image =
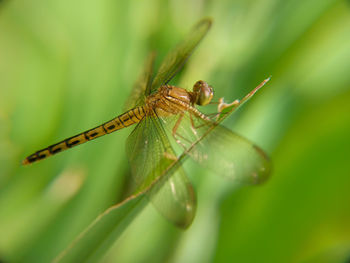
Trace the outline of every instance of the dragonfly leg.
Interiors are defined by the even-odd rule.
[[[202,124],[196,126],[194,123],[192,116],[192,115],[189,111],[189,116],[191,124],[191,127],[194,134],[195,135],[197,136],[197,129],[198,129],[204,126],[208,125],[208,123],[206,122]],[[219,113],[213,113],[209,114],[206,114],[207,117],[209,117],[209,119],[215,122],[217,117]]]
[[[193,114],[189,113],[189,116],[191,124],[191,128],[195,136],[196,135],[197,137],[197,133],[196,129],[200,127],[195,127],[194,121],[193,120],[192,115]]]
[[[187,149],[186,145],[178,138],[184,139],[182,140],[189,142],[187,143],[191,144],[191,141],[187,139],[183,136],[181,134],[177,133],[177,129],[178,129],[181,122],[184,116],[184,113],[181,113],[172,130],[172,135],[177,143],[181,146],[186,150]]]
[[[228,113],[223,113],[219,111],[218,112],[210,113],[206,114],[206,115],[211,121],[215,122],[219,119],[218,118],[221,114],[225,115]],[[194,128],[199,128],[203,126],[208,125],[204,123],[204,124],[199,125]]]
[[[192,141],[186,138],[182,135],[177,132],[177,130],[184,116],[184,114],[182,113],[176,123],[174,127],[172,132],[173,136],[178,144],[179,144],[185,149],[186,149],[185,145],[178,139],[175,137],[177,136],[179,137],[191,145],[192,143]],[[196,126],[193,119],[191,112],[188,112],[191,125],[191,129],[196,138],[198,135],[197,129],[198,129],[208,124],[206,123],[199,125]]]

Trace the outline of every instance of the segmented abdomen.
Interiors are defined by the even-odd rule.
[[[86,142],[107,134],[129,126],[139,122],[146,114],[144,107],[136,107],[113,119],[101,125],[64,140],[60,142],[38,151],[24,159],[22,163],[25,165],[44,159],[50,156]]]

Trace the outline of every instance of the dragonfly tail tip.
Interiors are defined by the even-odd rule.
[[[29,165],[30,163],[27,158],[23,160],[21,161],[23,162],[21,162],[23,166]]]

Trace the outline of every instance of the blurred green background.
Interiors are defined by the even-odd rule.
[[[228,101],[242,97],[265,78],[272,74],[272,80],[234,116],[225,122],[226,126],[252,140],[269,153],[273,162],[273,175],[263,186],[237,188],[234,184],[205,171],[191,162],[186,162],[186,169],[195,186],[198,198],[198,211],[193,224],[186,232],[176,228],[163,219],[150,204],[135,219],[100,261],[106,262],[346,262],[350,255],[350,1],[322,0],[285,0],[152,1],[79,1],[9,0],[0,2],[0,260],[7,262],[49,262],[55,257],[104,210],[120,200],[129,172],[123,144],[132,128],[125,129],[28,167],[21,166],[19,161],[32,152],[108,120],[121,113],[126,99],[150,51],[156,49],[159,61],[190,29],[204,15],[214,19],[213,27],[186,66],[181,79],[172,83],[190,87],[198,79],[206,79],[215,89],[215,98],[224,97]]]

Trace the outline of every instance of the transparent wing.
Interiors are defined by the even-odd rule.
[[[190,56],[196,47],[206,34],[210,28],[212,23],[211,19],[206,18],[197,23],[192,30],[184,40],[171,52],[166,56],[159,69],[154,79],[150,90],[145,94],[150,94],[156,90],[162,85],[167,84],[175,75],[179,71]]]
[[[211,170],[215,173],[231,179],[238,183],[249,184],[255,184],[260,183],[266,180],[270,174],[271,166],[269,159],[263,150],[247,139],[242,137],[219,124],[214,122],[209,122],[195,117],[187,112],[181,122],[176,133],[176,139],[180,141],[181,145],[185,148],[184,154],[188,155],[203,166]],[[172,117],[171,125],[168,127],[173,127],[177,117]],[[168,117],[167,122],[170,122]]]
[[[124,105],[124,111],[128,110],[137,106],[143,105],[144,103],[146,89],[151,85],[151,77],[152,77],[155,58],[155,54],[156,53],[152,52],[147,59],[145,64],[144,69],[136,83],[135,83],[131,92],[129,96]]]
[[[129,160],[133,177],[137,187],[136,191],[140,191],[144,189],[157,179],[165,174],[168,169],[176,160],[174,152],[170,145],[163,128],[157,117],[150,116],[142,120],[130,135],[127,140],[127,153]],[[148,194],[149,198],[161,214],[177,226],[184,228],[188,227],[192,222],[195,214],[196,206],[196,198],[192,186],[180,165],[171,170],[171,176],[166,176],[157,183]]]

